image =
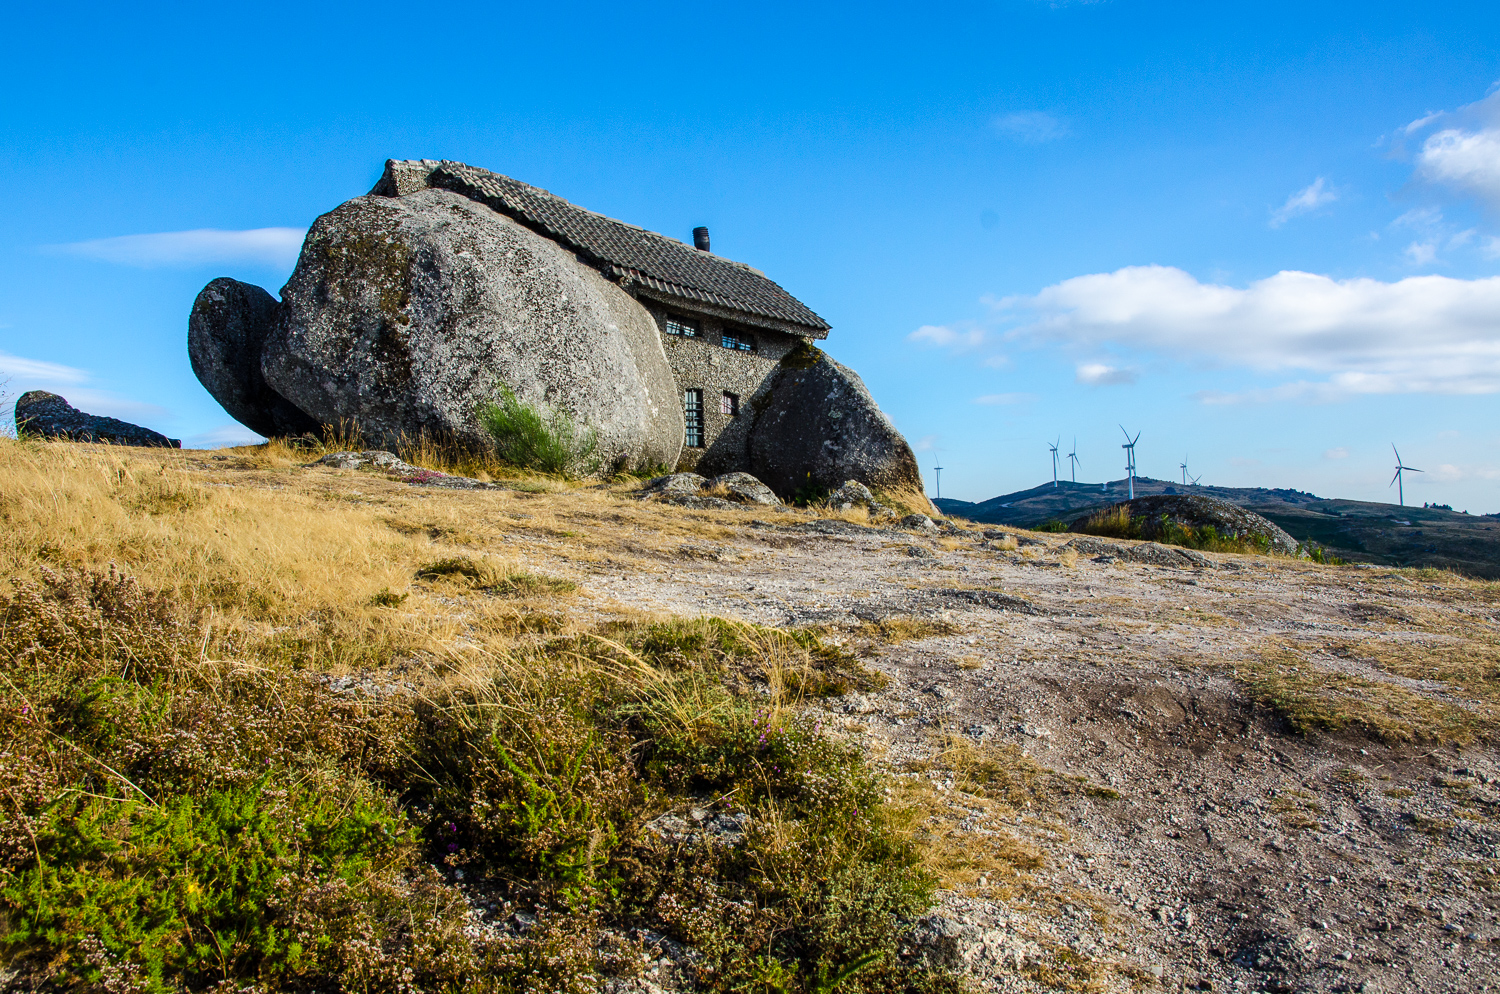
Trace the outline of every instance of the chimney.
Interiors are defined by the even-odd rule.
[[[701,226],[693,229],[693,241],[696,249],[706,252],[710,252],[710,242],[709,229],[705,226]]]

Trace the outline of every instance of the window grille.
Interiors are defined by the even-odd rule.
[[[704,422],[703,391],[699,389],[689,389],[684,391],[684,408],[686,428],[685,437],[685,446],[695,448],[704,448]]]
[[[699,337],[701,333],[700,326],[698,322],[668,314],[665,324],[665,332],[670,335],[686,337]]]
[[[721,344],[724,348],[743,351],[755,351],[756,345],[754,338],[746,333],[726,330],[721,334]]]
[[[721,414],[730,417],[736,417],[739,412],[739,399],[738,395],[727,392],[723,392],[721,399]]]

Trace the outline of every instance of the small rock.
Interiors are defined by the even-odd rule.
[[[652,479],[643,486],[637,495],[642,498],[651,497],[696,496],[704,489],[708,481],[697,473],[675,473]]]
[[[727,491],[729,500],[739,503],[772,506],[779,506],[781,501],[771,489],[751,474],[742,472],[734,472],[719,476],[707,481],[705,485],[709,490],[721,488]],[[682,476],[690,476],[696,474],[676,474]]]
[[[939,529],[930,517],[924,514],[910,514],[899,520],[898,527],[904,529],[932,533],[937,533]]]
[[[1037,738],[1047,738],[1051,736],[1051,732],[1044,727],[1030,723],[1021,723],[1016,726],[1016,731],[1028,737]]]
[[[909,545],[905,547],[905,553],[908,557],[922,559],[936,559],[937,555],[934,551],[925,547],[914,545]]]

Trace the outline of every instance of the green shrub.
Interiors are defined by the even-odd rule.
[[[587,474],[597,467],[593,458],[598,446],[598,435],[594,429],[580,425],[568,411],[560,408],[548,411],[520,400],[512,390],[503,386],[497,399],[483,406],[478,415],[480,423],[493,440],[498,458],[517,467],[568,476],[578,473]]]
[[[1069,531],[1069,527],[1066,523],[1056,519],[1052,519],[1032,528],[1033,531],[1049,533],[1061,533]]]

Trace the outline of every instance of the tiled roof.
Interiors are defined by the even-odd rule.
[[[583,209],[546,191],[499,174],[457,162],[423,162],[427,186],[452,190],[487,206],[568,247],[623,284],[634,284],[656,295],[704,304],[754,317],[805,336],[823,338],[830,327],[827,322],[759,271],[656,233]]]

